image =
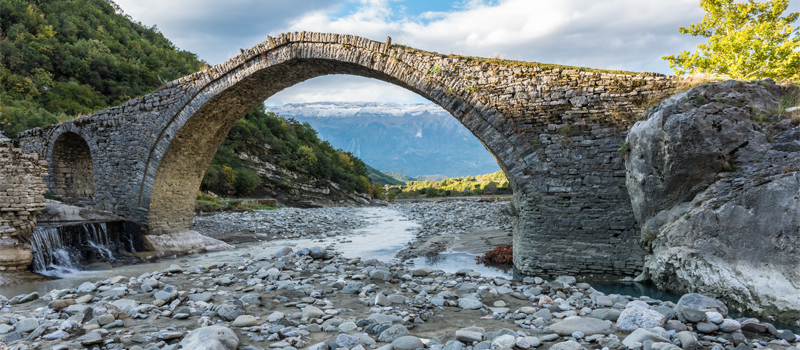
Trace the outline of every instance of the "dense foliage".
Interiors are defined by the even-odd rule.
[[[323,180],[329,180],[338,184],[343,189],[370,193],[377,196],[377,189],[370,183],[366,164],[351,153],[335,149],[327,142],[319,139],[316,132],[309,124],[267,113],[263,105],[258,105],[237,122],[215,155],[202,183],[202,189],[220,193],[233,193],[245,195],[255,190],[261,181],[253,171],[254,161],[249,158],[254,157],[300,174],[308,181],[317,181],[317,185],[324,185]],[[244,153],[249,157],[240,157],[240,153]]]
[[[800,30],[791,25],[800,17],[800,11],[781,16],[789,6],[790,0],[769,0],[762,2],[754,0],[739,1],[735,0],[701,0],[700,5],[707,13],[701,22],[678,28],[680,33],[709,38],[707,43],[699,45],[695,54],[685,50],[681,54],[662,57],[670,62],[670,66],[677,75],[698,73],[740,80],[749,80],[763,78],[786,79],[796,81],[800,80],[800,54],[797,50],[800,46]]]
[[[179,50],[154,27],[149,28],[123,14],[117,5],[109,0],[77,0],[43,1],[0,0],[0,114],[0,130],[13,139],[21,131],[90,114],[98,110],[123,103],[128,100],[154,91],[165,82],[176,79],[196,71],[204,64],[193,53]]]
[[[448,178],[437,181],[427,181],[423,180],[409,181],[400,193],[394,193],[393,197],[413,197],[423,195],[429,197],[436,197],[456,195],[510,194],[511,190],[508,186],[508,181],[502,170],[491,174],[453,178]]]

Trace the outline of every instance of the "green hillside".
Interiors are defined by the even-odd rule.
[[[380,171],[384,174],[396,180],[401,182],[404,186],[407,182],[412,181],[416,181],[417,179],[406,175],[391,171]]]
[[[123,103],[129,99],[155,91],[165,82],[173,80],[199,70],[204,64],[195,54],[178,49],[154,27],[149,28],[124,15],[114,2],[101,0],[30,1],[15,0],[0,0],[0,109],[0,130],[13,139],[19,131],[67,120]]]
[[[156,91],[167,82],[197,71],[206,64],[193,53],[180,50],[154,27],[150,28],[123,14],[120,8],[110,0],[77,0],[43,1],[0,0],[0,132],[14,139],[20,131],[72,119],[123,103],[130,99]],[[235,126],[218,150],[203,180],[202,188],[220,193],[244,195],[254,190],[260,182],[251,161],[239,159],[238,154],[243,152],[318,181],[331,180],[345,189],[377,194],[379,190],[370,183],[366,166],[361,160],[320,140],[310,125],[266,113],[263,106],[258,106],[246,114]]]
[[[369,182],[367,166],[359,159],[348,152],[333,148],[328,142],[319,139],[315,130],[308,124],[281,117],[266,111],[261,103],[238,121],[217,151],[203,180],[201,189],[218,193],[246,195],[256,189],[260,182],[259,177],[254,173],[254,161],[239,158],[239,154],[244,153],[300,174],[310,179],[334,181],[344,189],[370,193],[377,196],[377,189]]]
[[[373,184],[381,183],[385,185],[400,186],[404,186],[406,182],[397,179],[383,172],[369,166],[366,167],[369,173],[369,177]]]

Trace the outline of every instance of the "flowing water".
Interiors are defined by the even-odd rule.
[[[108,264],[133,260],[120,252],[125,251],[132,253],[144,250],[138,228],[135,224],[128,222],[92,222],[58,226],[37,228],[30,239],[30,243],[33,249],[33,256],[32,271],[45,276],[63,278],[79,275],[91,264],[98,261]]]

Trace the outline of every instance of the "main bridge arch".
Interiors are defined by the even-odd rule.
[[[154,249],[176,248],[170,238],[191,229],[195,194],[215,151],[233,125],[245,112],[277,92],[308,79],[329,74],[348,74],[374,78],[409,89],[440,105],[467,127],[491,152],[507,176],[514,192],[513,205],[517,216],[514,238],[514,265],[525,274],[603,274],[632,275],[641,270],[643,253],[639,247],[635,224],[624,183],[624,171],[618,149],[634,116],[640,114],[648,100],[667,95],[674,87],[673,79],[658,74],[603,71],[525,62],[491,60],[426,52],[348,35],[303,32],[283,34],[258,45],[221,64],[177,80],[157,92],[65,124],[27,131],[20,134],[25,150],[41,152],[60,127],[78,128],[103,151],[95,171],[104,183],[96,189],[94,206],[113,211],[139,224]]]

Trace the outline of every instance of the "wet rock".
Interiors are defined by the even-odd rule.
[[[238,348],[239,340],[238,336],[229,328],[217,326],[211,326],[195,329],[188,333],[186,337],[182,339],[178,346],[181,349],[193,349],[216,350],[234,350]]]

